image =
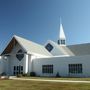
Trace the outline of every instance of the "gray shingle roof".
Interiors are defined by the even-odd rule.
[[[70,51],[76,55],[76,56],[85,55],[90,55],[90,43],[84,43],[86,44],[81,44],[73,45],[69,45],[67,46],[69,50],[72,50]]]
[[[53,42],[53,41],[49,40],[51,42],[51,44],[53,44],[59,51],[57,55],[70,55],[70,56],[74,56],[74,54],[72,52],[67,46],[62,46],[57,44],[57,43]],[[57,51],[57,50],[56,50]],[[57,53],[57,52],[56,53]]]

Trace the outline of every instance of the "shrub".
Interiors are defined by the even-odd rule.
[[[24,77],[30,77],[30,74],[29,73],[25,74],[25,73],[21,75]]]
[[[28,72],[27,77],[30,77],[30,74]]]
[[[36,76],[36,73],[34,72],[30,72],[30,76]]]
[[[22,74],[17,74],[17,77],[22,77]]]
[[[26,77],[28,75],[26,74],[22,74],[22,76]]]
[[[0,74],[2,75],[0,76],[6,76],[6,73],[4,72]]]
[[[60,77],[59,72],[57,72],[56,77]]]

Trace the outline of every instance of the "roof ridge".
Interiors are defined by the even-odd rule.
[[[51,55],[45,48],[43,45],[38,44],[34,42],[21,37],[15,35],[14,38],[25,48],[27,52],[34,52],[35,54],[35,52],[39,54],[43,55],[47,54],[45,55]],[[21,40],[20,41],[20,39],[21,39]],[[30,49],[31,49],[31,50],[30,51]]]
[[[36,43],[32,41],[22,37],[15,35],[13,35],[13,37],[18,38],[20,38],[32,43],[36,44],[40,46],[44,46],[38,43]]]
[[[78,46],[83,45],[90,44],[90,43],[81,43],[79,44],[67,45],[67,47],[70,46]]]

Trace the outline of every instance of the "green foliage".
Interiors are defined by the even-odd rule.
[[[59,72],[57,72],[56,77],[61,77],[59,74]]]
[[[23,77],[26,77],[28,75],[26,74],[22,74]]]
[[[18,74],[17,77],[22,77],[22,74]]]
[[[3,74],[2,72],[0,76],[6,76],[6,73],[4,71]]]
[[[34,72],[30,72],[30,76],[36,76],[36,73]]]

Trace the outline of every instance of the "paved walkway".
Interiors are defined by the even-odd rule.
[[[45,81],[50,82],[60,82],[73,83],[90,83],[90,81],[80,81],[68,80],[55,80],[43,79],[33,79],[21,78],[17,78],[11,77],[8,79],[19,80],[24,80],[37,81],[42,81],[47,82]]]

